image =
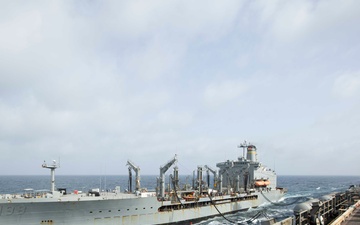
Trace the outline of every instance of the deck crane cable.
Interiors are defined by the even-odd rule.
[[[230,220],[229,219],[225,217],[225,215],[221,213],[219,209],[217,208],[210,195],[208,193],[209,198],[211,203],[222,217],[229,222],[233,224],[238,224],[237,222]],[[175,182],[172,175],[170,175],[171,179],[173,183],[175,194],[175,195],[182,206],[185,207],[178,196],[176,188]]]
[[[260,211],[252,217],[244,222],[236,222],[229,219],[225,217],[225,215],[221,213],[219,209],[216,206],[216,205],[212,199],[210,194],[208,194],[209,199],[210,197],[211,203],[222,217],[229,222],[233,224],[249,224],[249,222],[253,222],[254,220],[258,218],[262,215],[267,218],[268,218],[267,214],[266,214],[265,210]]]
[[[269,219],[269,217],[267,213],[266,214],[266,209],[263,209],[260,211],[251,218],[248,220],[247,219],[247,223],[251,222],[255,222],[253,221],[261,216],[263,216],[268,219]]]
[[[251,223],[262,215],[263,215],[262,211],[260,211],[251,218],[246,221],[248,225],[249,222],[251,222]]]
[[[179,197],[177,192],[176,187],[175,181],[171,173],[170,177],[172,181],[175,193],[175,195],[180,204],[185,208],[184,204],[182,203]]]
[[[261,216],[261,215],[267,218],[268,218],[268,216],[265,209],[260,211],[251,218],[247,220],[246,219],[246,223],[238,222],[233,221],[227,218],[217,207],[211,196],[212,195],[208,193],[208,196],[210,200],[210,203],[214,206],[217,211],[224,219],[233,224],[248,224],[249,222],[253,222],[253,221]],[[291,205],[297,203],[300,199],[304,198],[302,196],[297,198],[296,199],[296,200],[290,203],[277,203],[272,201],[264,195],[262,191],[260,192],[267,201],[274,205],[279,206],[286,206]],[[185,206],[181,201],[178,195],[174,179],[171,173],[170,177],[172,181],[173,184],[176,197],[180,204],[185,208]]]
[[[271,201],[271,200],[264,195],[262,191],[260,192],[267,201],[272,204],[278,206],[288,206],[294,204],[298,202],[302,199],[305,197],[301,196],[297,197],[295,201],[288,203],[279,203]]]
[[[242,222],[236,222],[229,219],[222,213],[221,212],[217,207],[210,194],[208,192],[208,196],[212,205],[213,205],[219,214],[220,215],[227,221],[233,224],[249,224],[247,223],[252,222],[256,219],[262,215],[267,218],[268,218],[267,214],[266,214],[265,210],[263,210],[254,215],[253,217],[247,220],[246,219],[246,223]],[[170,177],[173,184],[175,195],[180,204],[185,208],[185,206],[181,201],[178,195],[177,189],[176,188],[175,181],[171,173]]]
[[[212,205],[214,206],[217,211],[224,219],[233,224],[239,224],[236,222],[231,220],[226,217],[225,216],[224,214],[219,211],[221,210],[219,210],[211,197],[211,194],[208,193],[208,196]]]

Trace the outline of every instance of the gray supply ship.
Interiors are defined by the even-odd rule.
[[[69,194],[64,188],[55,190],[55,169],[59,167],[55,161],[50,166],[44,162],[43,167],[51,170],[51,191],[35,191],[31,189],[26,189],[23,194],[0,194],[0,225],[34,225],[45,224],[68,225],[92,225],[96,224],[109,225],[166,224],[189,224],[213,217],[257,207],[263,203],[278,201],[284,194],[286,190],[276,186],[277,180],[275,171],[263,166],[257,159],[256,146],[244,143],[238,146],[243,148],[243,155],[236,160],[228,160],[224,162],[217,163],[218,170],[214,170],[209,166],[200,166],[194,171],[192,185],[188,184],[180,187],[176,156],[160,168],[160,175],[157,180],[156,191],[148,191],[140,186],[140,168],[130,161],[126,161],[129,168],[129,190],[121,193],[119,185],[112,192],[103,192],[99,189],[92,189],[85,193],[76,190]],[[172,166],[174,171],[170,175],[169,184],[165,184],[165,174]],[[132,192],[132,171],[135,171],[135,190]],[[210,181],[210,172],[214,180],[212,187],[209,187]],[[245,150],[248,151],[245,159]]]

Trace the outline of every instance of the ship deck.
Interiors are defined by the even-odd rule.
[[[341,225],[356,225],[360,224],[360,206],[356,207],[358,208],[355,208],[351,215],[347,218],[345,220]]]
[[[71,193],[64,195],[58,193],[53,195],[48,193],[44,193],[40,195],[37,195],[30,197],[24,194],[6,194],[0,195],[0,203],[15,202],[19,203],[36,202],[49,202],[58,201],[62,202],[73,201],[82,201],[105,200],[109,200],[138,198],[151,197],[155,197],[155,192],[145,192],[137,194],[127,193],[101,192],[98,196],[94,195],[90,195],[86,193],[82,193],[74,194],[76,193]]]

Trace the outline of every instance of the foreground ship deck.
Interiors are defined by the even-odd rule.
[[[50,192],[41,191],[36,193],[29,188],[23,195],[14,195],[8,194],[0,195],[0,223],[9,225],[18,224],[34,225],[39,224],[85,225],[90,224],[132,224],[189,224],[207,218],[235,212],[258,206],[268,201],[278,201],[284,194],[284,190],[276,187],[276,176],[275,172],[261,165],[256,159],[256,147],[250,144],[247,148],[247,158],[242,157],[237,160],[218,163],[219,171],[214,170],[207,166],[197,166],[197,177],[194,173],[193,186],[185,185],[180,189],[178,174],[178,167],[174,166],[174,172],[170,176],[172,181],[168,188],[165,188],[165,172],[177,162],[176,156],[161,168],[156,192],[150,192],[140,187],[140,169],[129,161],[129,191],[125,193],[120,192],[120,186],[109,192],[102,192],[98,189],[93,189],[86,193],[75,191],[67,193],[65,189],[55,190],[55,181],[54,172],[57,167],[56,163],[49,165],[43,164],[44,168],[51,169],[52,180]],[[137,187],[132,192],[132,169],[136,172],[135,182]],[[214,188],[209,188],[210,179],[209,172],[213,172]],[[203,179],[203,170],[208,172],[207,181]]]

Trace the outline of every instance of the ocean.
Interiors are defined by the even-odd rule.
[[[267,203],[257,208],[244,211],[229,215],[225,215],[226,219],[220,216],[200,222],[198,225],[209,225],[232,224],[235,222],[242,223],[260,214],[262,215],[252,222],[255,224],[260,220],[266,217],[273,217],[279,220],[293,215],[293,208],[298,204],[312,198],[318,198],[324,195],[335,192],[344,192],[349,186],[355,184],[360,185],[360,176],[278,176],[278,186],[289,190],[282,200],[283,207]],[[103,190],[113,190],[116,186],[120,186],[122,192],[128,188],[128,176],[124,175],[117,176],[113,175],[109,176],[95,176],[56,175],[56,188],[67,188],[67,192],[76,190],[86,192],[90,189],[95,188],[99,188]],[[50,176],[22,176],[0,176],[0,194],[7,194],[22,193],[24,189],[31,188],[38,190],[50,189]],[[141,186],[149,189],[147,190],[155,190],[156,184],[156,175],[141,175]],[[180,186],[186,183],[192,184],[192,176],[180,176]]]

